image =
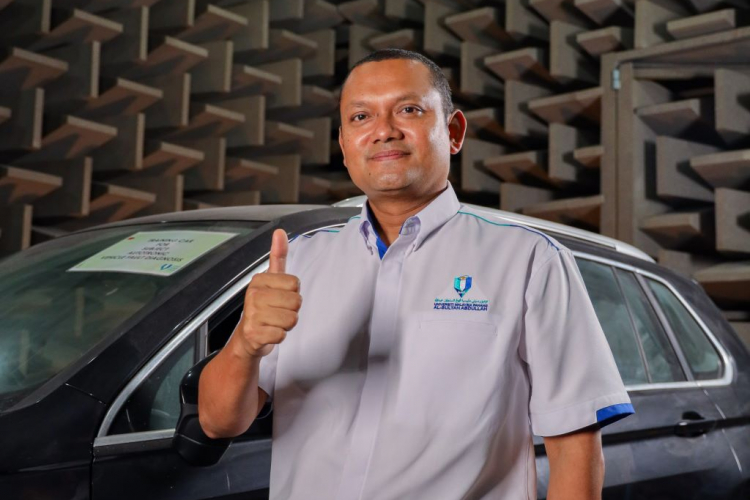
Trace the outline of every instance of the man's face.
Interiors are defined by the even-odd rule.
[[[417,61],[395,59],[363,64],[351,72],[341,95],[341,125],[339,137],[345,164],[354,183],[370,198],[419,195],[444,188],[449,171],[450,155],[459,152],[465,131],[465,119],[460,111],[455,111],[449,118],[442,109],[440,93],[432,86],[429,69]]]

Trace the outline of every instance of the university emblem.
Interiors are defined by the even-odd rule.
[[[489,306],[489,302],[486,296],[476,283],[473,283],[473,277],[469,275],[454,276],[452,290],[449,284],[451,282],[446,283],[446,287],[440,295],[434,300],[433,309],[438,310],[484,311],[488,311]]]
[[[471,287],[472,283],[472,277],[465,275],[463,276],[459,276],[454,278],[454,288],[458,294],[461,299],[468,292]]]

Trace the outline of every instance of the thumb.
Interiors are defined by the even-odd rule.
[[[273,234],[269,260],[269,264],[268,273],[286,273],[286,260],[288,252],[288,241],[286,232],[282,229],[276,229]]]

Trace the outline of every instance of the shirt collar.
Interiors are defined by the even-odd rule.
[[[456,214],[461,207],[451,183],[447,180],[447,188],[443,191],[418,213],[406,219],[401,228],[399,234],[404,235],[416,234],[414,250],[418,249],[421,244],[429,235],[440,227]],[[360,215],[359,230],[368,249],[372,252],[378,252],[378,244],[382,249],[384,246],[373,226],[372,221],[373,217],[367,200],[363,203]]]

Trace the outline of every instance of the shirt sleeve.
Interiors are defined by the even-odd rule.
[[[519,348],[521,357],[527,364],[531,388],[529,407],[530,419],[533,433],[540,436],[550,436],[564,434],[598,423],[603,426],[635,413],[617,368],[610,348],[597,317],[572,252],[564,246],[558,249],[549,248],[554,253],[532,272],[525,295],[526,306],[522,341]]]

